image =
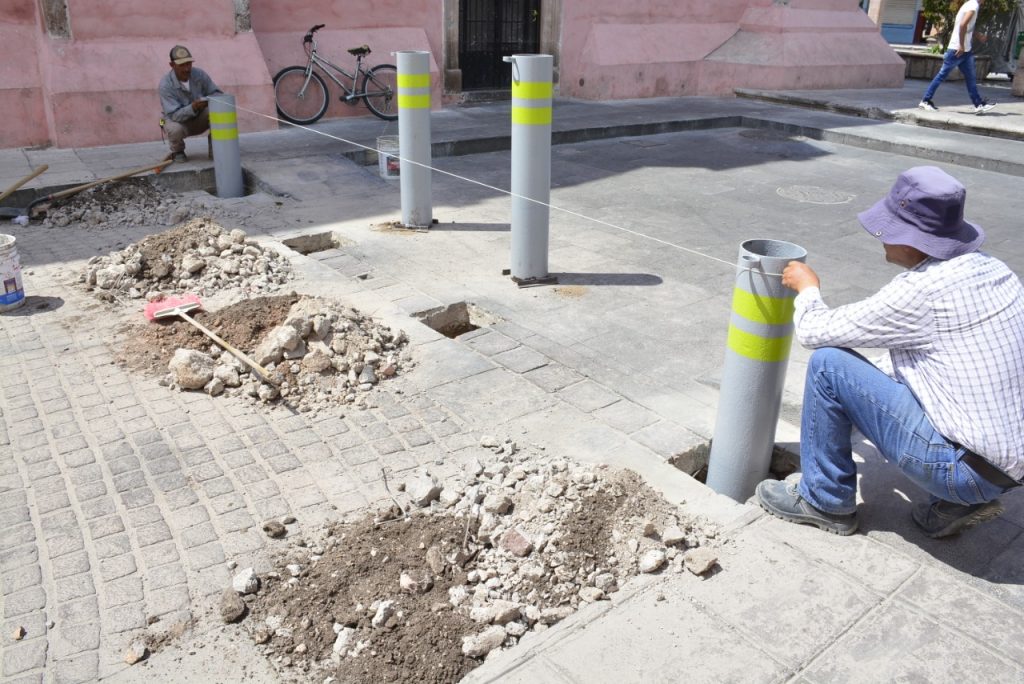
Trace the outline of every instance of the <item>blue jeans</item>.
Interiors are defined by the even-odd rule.
[[[922,99],[927,101],[931,101],[938,88],[955,68],[959,68],[963,74],[967,90],[974,105],[979,105],[984,101],[980,95],[977,88],[975,68],[975,59],[973,51],[964,53],[958,58],[955,50],[947,50],[944,56],[943,65],[929,85]]]
[[[1007,489],[990,483],[959,459],[965,450],[935,430],[913,393],[904,385],[889,377],[859,354],[847,349],[821,348],[812,353],[807,372],[801,426],[801,496],[818,510],[834,514],[849,514],[856,510],[856,467],[852,457],[851,434],[854,426],[868,438],[887,459],[894,462],[909,479],[934,497],[963,505],[982,503],[995,498]]]

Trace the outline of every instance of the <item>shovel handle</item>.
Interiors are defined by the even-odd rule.
[[[254,371],[267,383],[276,386],[276,384],[268,371],[245,354],[231,345],[194,319],[185,312],[180,311],[176,314],[194,326],[218,344],[230,352]]]
[[[155,164],[134,169],[121,174],[101,179],[67,189],[47,196],[45,200],[49,201],[69,196],[104,183],[119,180],[142,173],[164,167],[174,162],[170,160],[166,160]]]
[[[34,171],[17,182],[12,186],[0,194],[0,201],[7,198],[23,185],[48,169],[48,165],[44,164],[35,169]]]

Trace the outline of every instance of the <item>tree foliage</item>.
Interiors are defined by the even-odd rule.
[[[938,32],[942,46],[947,46],[953,31],[956,14],[965,0],[922,0],[922,14]],[[1007,12],[1016,5],[1017,0],[983,0],[980,5],[977,25],[980,26],[984,24],[995,15]]]

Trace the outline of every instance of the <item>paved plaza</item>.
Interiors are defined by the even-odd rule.
[[[508,102],[465,106],[434,112],[433,226],[427,231],[381,230],[402,215],[397,181],[383,179],[363,148],[398,126],[364,118],[241,136],[242,163],[260,190],[244,198],[210,201],[243,217],[236,226],[291,259],[298,293],[335,298],[408,333],[416,366],[375,392],[373,409],[302,414],[171,389],[116,362],[127,325],[143,320],[139,306],[103,304],[77,283],[86,262],[167,226],[129,226],[109,230],[10,225],[25,273],[26,307],[0,316],[0,670],[4,682],[278,681],[275,671],[238,627],[219,623],[214,608],[236,565],[270,571],[274,544],[259,528],[267,519],[295,516],[289,533],[302,535],[329,521],[359,515],[390,497],[380,473],[406,474],[423,467],[454,474],[479,453],[481,434],[497,434],[561,457],[635,470],[670,501],[722,526],[721,571],[706,579],[687,574],[647,576],[510,650],[492,654],[468,682],[852,681],[1015,682],[1024,679],[1024,648],[1014,636],[1024,625],[1024,498],[1010,495],[1002,518],[954,539],[927,540],[910,521],[910,505],[924,498],[867,443],[858,445],[861,533],[844,539],[772,519],[755,506],[716,495],[670,461],[707,444],[713,434],[738,246],[752,237],[786,240],[805,247],[830,305],[859,300],[896,275],[855,215],[885,194],[900,171],[918,164],[938,164],[968,187],[967,215],[989,235],[985,249],[1024,274],[1024,247],[1016,234],[1024,214],[1024,103],[996,84],[984,93],[1001,105],[983,118],[953,110],[941,121],[915,121],[917,82],[901,90],[813,94],[747,94],[738,99],[682,98],[621,102],[556,101],[552,169],[549,266],[558,284],[518,289],[504,274],[510,257]],[[159,160],[165,149],[158,142],[74,150],[0,150],[1,188],[41,162],[51,167],[29,187],[60,188]],[[809,351],[793,347],[776,442],[796,451],[803,378]],[[452,340],[423,325],[415,314],[460,302],[488,315],[476,331]],[[166,646],[142,663],[126,666],[123,652],[138,634],[168,633]],[[183,185],[209,167],[203,142],[192,140],[193,160],[168,169]],[[330,233],[334,247],[305,255],[289,248],[298,237]]]

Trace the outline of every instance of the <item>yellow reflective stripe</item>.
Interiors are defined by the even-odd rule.
[[[791,346],[792,334],[777,338],[768,338],[746,332],[730,324],[727,344],[730,349],[741,356],[757,361],[766,362],[779,362],[788,359]]]
[[[430,95],[406,95],[398,94],[398,105],[399,109],[429,109],[431,105],[430,99]]]
[[[238,139],[239,136],[237,128],[223,129],[211,128],[210,131],[211,138],[214,140],[233,140]]]
[[[430,76],[428,72],[425,74],[398,74],[397,81],[398,88],[426,88],[430,87]]]
[[[533,108],[523,107],[512,107],[512,124],[535,125],[548,125],[552,123],[552,107]]]
[[[794,297],[780,298],[756,295],[737,287],[734,290],[732,308],[733,312],[752,322],[776,325],[791,323],[793,319],[794,305]]]
[[[237,124],[237,112],[210,112],[209,117],[211,124]]]
[[[513,82],[512,87],[512,97],[523,99],[548,99],[552,98],[553,92],[553,86],[552,82]]]

